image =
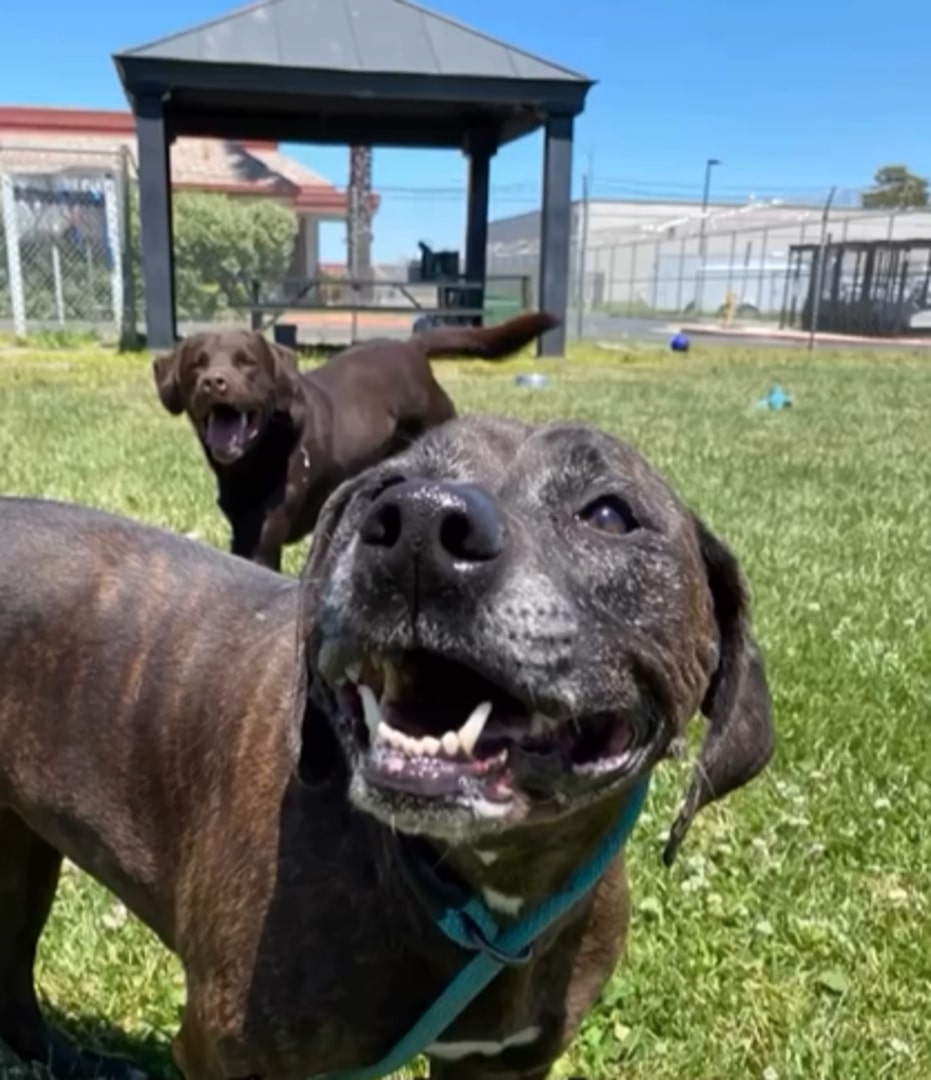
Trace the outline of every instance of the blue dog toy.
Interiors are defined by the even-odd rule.
[[[756,407],[772,410],[779,410],[792,407],[793,400],[779,384],[775,384],[766,396],[760,399],[756,403]]]
[[[690,340],[684,332],[679,332],[670,339],[670,347],[673,352],[688,352],[690,345]]]
[[[517,386],[534,389],[540,389],[548,386],[550,381],[549,376],[538,372],[532,372],[519,374],[515,378],[515,382]]]

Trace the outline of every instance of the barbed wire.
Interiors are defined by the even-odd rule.
[[[595,176],[589,181],[589,199],[593,201],[650,201],[694,204],[701,202],[701,191],[693,185]],[[759,202],[804,207],[822,207],[832,187],[785,187],[762,184],[746,186],[717,185],[708,206],[731,206]],[[462,201],[466,196],[468,187],[463,183],[420,185],[376,184],[375,188],[381,197],[394,201],[411,200]],[[541,194],[540,184],[529,182],[491,184],[489,196],[497,204],[521,204],[538,202]],[[862,196],[874,188],[867,186],[835,187],[834,204],[839,207],[855,208],[861,205]]]

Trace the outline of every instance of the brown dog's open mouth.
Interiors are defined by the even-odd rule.
[[[238,409],[221,403],[210,408],[203,426],[205,443],[212,456],[219,461],[228,461],[240,456],[252,440],[258,434],[260,417],[258,412]]]
[[[617,775],[633,763],[641,741],[635,723],[611,713],[557,720],[531,709],[492,681],[467,666],[421,650],[390,659],[374,658],[350,666],[336,691],[341,713],[352,722],[354,739],[364,755],[363,770],[369,784],[430,798],[479,793],[485,806],[506,805],[514,797],[517,774],[528,771],[528,762],[545,763],[546,770],[590,779]]]

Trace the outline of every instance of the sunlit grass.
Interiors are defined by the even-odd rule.
[[[628,957],[560,1071],[597,1080],[928,1080],[931,1072],[931,539],[931,362],[907,355],[773,353],[699,348],[684,359],[644,345],[629,352],[582,349],[569,361],[439,365],[439,371],[462,411],[495,411],[535,419],[575,416],[633,440],[670,478],[680,493],[739,553],[754,591],[756,631],[768,657],[780,739],[776,759],[764,778],[699,818],[677,866],[666,872],[659,862],[661,840],[685,781],[685,766],[665,767],[629,851],[635,908]],[[16,352],[0,354],[0,491],[53,496],[114,510],[227,546],[227,525],[215,505],[214,484],[186,423],[160,410],[145,359],[90,352]],[[170,1074],[168,1047],[183,997],[179,968],[151,936],[98,887],[73,870],[66,875],[41,952],[42,991],[68,1027],[134,1054],[159,1073]],[[771,414],[752,406],[778,380],[795,398],[793,409]],[[545,369],[553,379],[545,390],[518,389],[515,372]],[[304,545],[288,552],[286,569],[299,570]]]

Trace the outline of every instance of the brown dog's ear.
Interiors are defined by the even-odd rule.
[[[701,552],[705,567],[719,633],[719,653],[718,666],[706,692],[701,708],[708,720],[708,729],[688,792],[670,834],[663,856],[666,866],[671,864],[696,814],[705,806],[749,782],[765,767],[773,752],[775,740],[771,699],[762,657],[750,631],[748,593],[738,562],[730,550],[696,519]]]
[[[295,375],[299,373],[298,360],[297,354],[292,350],[284,346],[273,342],[270,347],[275,356],[279,371]]]
[[[153,362],[153,374],[158,394],[165,409],[173,415],[180,415],[184,409],[180,388],[180,368],[182,356],[186,343],[182,342],[170,353],[159,356]]]
[[[256,354],[260,357],[273,381],[275,396],[276,408],[285,412],[291,405],[295,389],[295,381],[299,372],[296,354],[290,349],[268,340],[263,334],[255,330],[253,337]]]

